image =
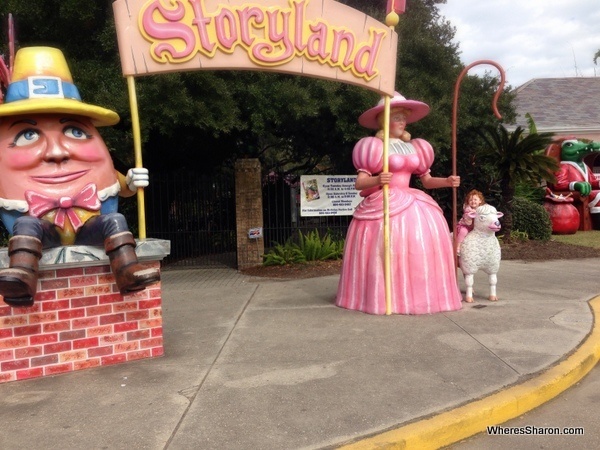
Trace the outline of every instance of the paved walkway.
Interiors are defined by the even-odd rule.
[[[164,357],[38,379],[0,385],[0,449],[324,449],[349,444],[349,448],[367,448],[395,444],[409,448],[437,448],[465,437],[460,434],[523,412],[549,392],[555,395],[584,375],[598,359],[595,333],[590,334],[594,320],[588,301],[598,293],[598,259],[533,263],[503,261],[498,284],[499,303],[487,302],[487,276],[479,273],[475,279],[476,302],[456,312],[424,316],[371,316],[333,306],[338,276],[301,280],[276,280],[251,278],[229,269],[168,270],[163,272]]]

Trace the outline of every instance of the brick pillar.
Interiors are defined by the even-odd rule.
[[[258,158],[240,159],[236,161],[235,166],[236,220],[237,242],[237,259],[238,269],[261,265],[264,252],[264,238],[249,238],[249,230],[254,228],[263,227],[262,189],[261,182],[261,167]]]

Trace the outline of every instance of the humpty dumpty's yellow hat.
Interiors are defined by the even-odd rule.
[[[113,125],[119,122],[119,117],[116,112],[97,106],[83,103],[77,88],[73,83],[72,77],[64,55],[59,49],[47,47],[27,47],[18,50],[15,56],[12,78],[5,96],[5,103],[0,104],[0,117],[42,113],[62,113],[82,116],[90,118],[95,126],[106,126]]]

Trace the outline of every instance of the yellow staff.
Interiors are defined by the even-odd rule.
[[[392,311],[391,286],[391,267],[390,242],[389,209],[389,184],[385,183],[383,187],[384,230],[384,273],[385,289],[386,315],[391,315]],[[383,151],[383,167],[382,172],[389,172],[389,144],[390,100],[390,96],[385,96],[384,102],[384,128]]]
[[[135,80],[133,76],[129,76],[127,77],[132,123],[132,127],[134,142],[135,168],[143,168],[142,158],[141,139],[139,116],[136,91],[135,86]],[[145,201],[144,192],[143,188],[137,188],[138,213],[139,239],[146,239]]]
[[[390,242],[389,209],[389,186],[387,183],[383,185],[384,233],[384,272],[386,315],[392,315],[391,283],[391,267]],[[384,101],[384,128],[383,151],[383,172],[389,172],[389,150],[390,102],[390,96],[385,96]],[[392,30],[399,22],[399,15],[405,11],[405,0],[388,0],[387,7],[386,23]]]

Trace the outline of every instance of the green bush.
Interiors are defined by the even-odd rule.
[[[541,203],[544,199],[546,194],[545,187],[541,186],[533,186],[529,183],[517,183],[515,191],[515,197],[523,198],[536,203]]]
[[[529,240],[529,236],[528,236],[527,232],[511,230],[511,240],[514,242],[525,242]],[[504,237],[504,235],[497,236],[500,241],[501,242],[502,242]]]
[[[284,245],[276,244],[275,247],[263,256],[263,265],[267,266],[278,265],[282,265],[306,262],[306,259],[300,250],[297,245],[288,240]]]
[[[549,214],[542,205],[533,202],[521,197],[515,197],[513,203],[513,230],[525,233],[529,236],[529,239],[536,240],[546,241],[550,240],[552,233],[552,226]]]
[[[338,259],[342,257],[344,243],[343,239],[337,240],[333,240],[328,233],[321,238],[318,231],[314,230],[305,234],[299,231],[298,243],[288,240],[284,245],[278,244],[271,250],[263,256],[263,265],[281,265],[299,263],[303,263],[307,261],[319,261],[331,259]]]
[[[331,238],[329,234],[327,234],[322,238],[321,238],[317,229],[306,234],[299,233],[299,248],[308,261],[326,260],[333,259],[338,259],[341,257],[340,242],[341,242],[341,248],[343,251],[343,241],[334,241]]]

